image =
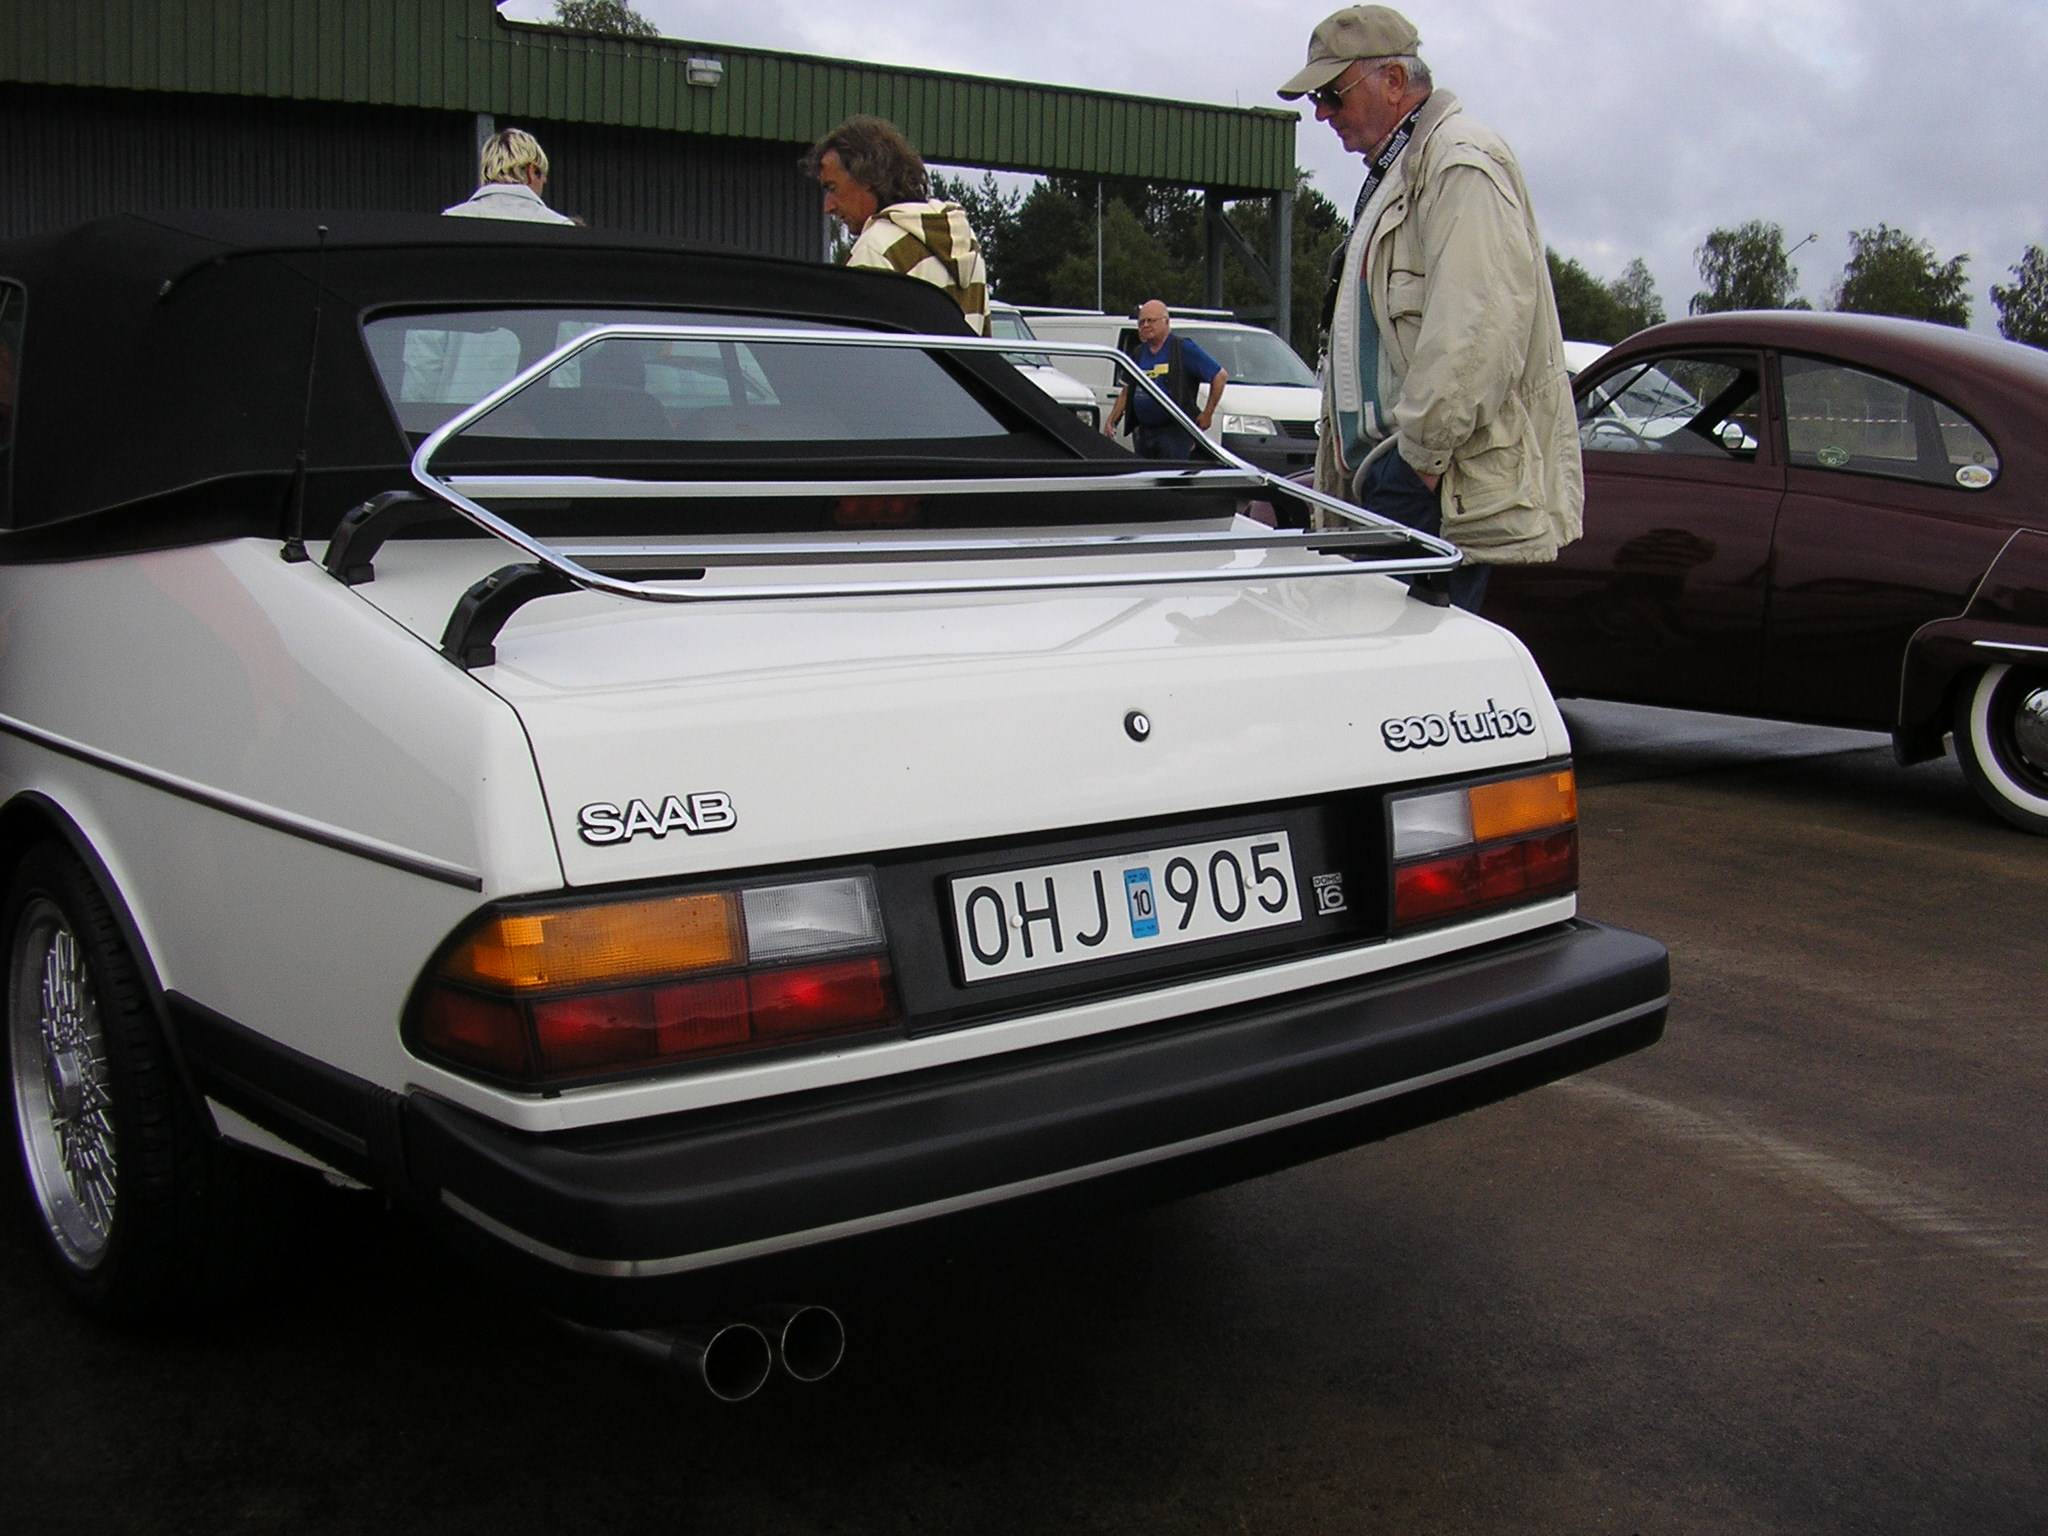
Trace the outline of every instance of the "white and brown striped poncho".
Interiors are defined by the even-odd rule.
[[[952,202],[928,201],[893,204],[881,209],[865,224],[847,260],[847,266],[891,271],[931,283],[945,291],[960,306],[972,331],[987,336],[989,327],[986,266],[962,207]]]

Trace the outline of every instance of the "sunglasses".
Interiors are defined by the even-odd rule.
[[[1341,108],[1344,94],[1381,72],[1383,65],[1365,72],[1345,86],[1326,85],[1307,92],[1307,98],[1317,107],[1333,112]]]

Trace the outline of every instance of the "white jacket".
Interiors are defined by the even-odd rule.
[[[523,183],[486,183],[479,186],[466,201],[443,209],[444,216],[504,219],[569,225],[576,221],[549,208],[539,195]]]

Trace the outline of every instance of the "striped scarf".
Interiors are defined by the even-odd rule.
[[[960,306],[970,328],[979,336],[989,334],[986,265],[963,209],[957,203],[928,201],[890,205],[877,212],[863,229],[848,258],[847,266],[897,272],[938,286]]]

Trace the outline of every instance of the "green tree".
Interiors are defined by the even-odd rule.
[[[1297,351],[1312,361],[1317,355],[1321,311],[1332,257],[1349,237],[1348,222],[1334,204],[1309,185],[1307,172],[1298,170],[1293,206],[1292,235],[1290,338]],[[1270,310],[1272,295],[1233,256],[1225,256],[1224,304],[1239,312]],[[1271,250],[1272,203],[1259,197],[1231,205],[1227,216],[1253,250],[1265,255]]]
[[[638,13],[628,0],[556,0],[555,24],[576,31],[634,38],[654,38],[660,35],[657,27]]]
[[[1970,309],[1965,268],[1970,257],[1962,255],[1941,263],[1930,244],[1880,222],[1875,228],[1850,231],[1851,254],[1833,294],[1833,308],[1845,312],[1899,316],[1962,328],[1969,324]]]
[[[1764,221],[1751,221],[1735,228],[1716,228],[1696,251],[1696,262],[1705,288],[1691,299],[1690,312],[1696,315],[1746,309],[1810,309],[1810,304],[1792,297],[1798,278],[1785,250],[1782,226]]]
[[[1103,304],[1111,313],[1156,296],[1175,306],[1196,303],[1202,288],[1203,234],[1201,196],[1184,188],[1112,180],[1103,185]],[[1096,295],[1097,183],[1091,178],[1051,177],[1026,195],[1004,240],[1003,297],[1017,303],[1093,307]]]
[[[2021,259],[2009,269],[2015,281],[2010,287],[1993,284],[1990,291],[1992,301],[1999,314],[1999,333],[2008,340],[2048,349],[2048,253],[2039,245],[2029,245]]]
[[[1004,299],[1016,304],[1051,304],[1064,301],[1054,299],[1052,281],[1054,270],[1073,253],[1085,249],[1092,259],[1095,237],[1093,196],[1085,208],[1071,192],[1044,181],[1030,188],[1000,237],[1003,271],[997,285]],[[1093,306],[1094,286],[1091,278],[1084,303]]]
[[[1662,299],[1656,292],[1654,280],[1645,262],[1639,257],[1631,260],[1622,276],[1607,286],[1617,305],[1625,328],[1623,336],[1665,321],[1667,317]]]
[[[1560,257],[1554,249],[1545,248],[1562,334],[1566,339],[1615,343],[1631,331],[1619,301],[1611,289],[1575,260]]]
[[[1201,292],[1201,272],[1172,258],[1169,238],[1148,228],[1136,210],[1119,198],[1105,202],[1102,257],[1102,308],[1108,313],[1128,312],[1147,299],[1161,298],[1171,309],[1198,304]],[[1050,304],[1072,307],[1093,307],[1097,282],[1097,265],[1091,217],[1087,240],[1057,263],[1050,274]]]

